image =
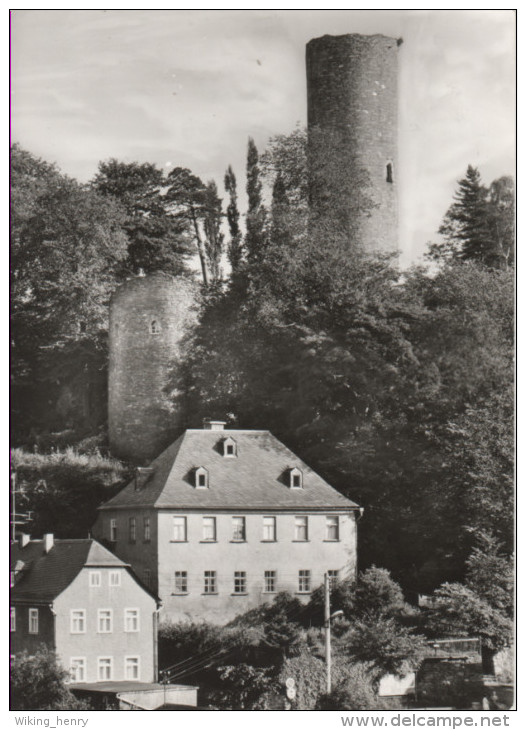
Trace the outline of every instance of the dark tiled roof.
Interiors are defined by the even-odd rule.
[[[93,539],[63,540],[57,539],[49,552],[44,554],[44,544],[42,540],[32,540],[23,548],[17,543],[11,544],[11,570],[23,562],[24,566],[16,578],[11,593],[12,600],[31,600],[45,602],[50,602],[62,592],[74,579],[84,566],[106,566],[127,567],[126,564]]]
[[[141,489],[135,490],[135,480],[100,508],[135,507],[215,509],[321,509],[328,508],[352,509],[358,506],[334,489],[271,434],[267,431],[223,430],[188,430],[152,462],[153,474]],[[209,489],[199,489],[194,486],[194,472],[197,467],[206,467],[209,475]],[[289,488],[289,469],[297,467],[303,471],[303,489]],[[237,446],[237,458],[223,457],[222,442],[226,437],[233,437]]]

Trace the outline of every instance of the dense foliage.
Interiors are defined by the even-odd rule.
[[[431,246],[432,268],[415,268],[401,274],[390,256],[370,256],[360,248],[357,222],[371,210],[367,177],[352,159],[338,158],[338,138],[318,142],[298,128],[292,135],[275,137],[261,156],[252,140],[248,140],[246,232],[241,231],[235,172],[229,167],[224,182],[229,201],[223,226],[222,202],[214,182],[205,184],[187,168],[176,167],[166,175],[151,164],[103,162],[91,186],[82,186],[18,147],[13,150],[12,288],[13,306],[13,388],[18,442],[51,445],[50,432],[61,430],[64,444],[101,432],[105,413],[106,321],[109,294],[122,278],[140,268],[187,275],[188,256],[198,254],[205,291],[201,321],[184,343],[185,367],[174,385],[187,421],[198,425],[205,416],[229,417],[237,426],[270,430],[339,490],[366,509],[360,524],[360,577],[354,584],[346,574],[332,592],[332,608],[345,611],[341,624],[334,626],[335,654],[356,667],[356,694],[367,704],[379,672],[402,672],[417,661],[423,647],[404,597],[435,591],[435,604],[423,626],[428,635],[477,635],[491,652],[511,641],[513,569],[514,259],[514,192],[512,179],[503,176],[485,187],[476,168],[469,166],[441,226],[442,243]],[[243,674],[270,697],[283,663],[314,665],[321,660],[322,595],[316,591],[307,607],[286,595],[242,618],[225,632],[202,626],[163,629],[164,667],[175,664],[174,677],[207,671],[223,708],[233,701],[232,689]],[[84,534],[96,503],[123,474],[114,466],[88,476],[71,462],[31,461],[26,453],[17,465],[30,507],[38,513],[38,530],[55,530],[58,506],[65,532]],[[351,707],[350,679],[329,701]],[[247,680],[240,702],[247,708],[257,703]],[[230,233],[225,252],[233,273],[227,281],[223,275],[226,222]],[[235,667],[236,651],[254,671]],[[354,183],[342,169],[355,165]],[[72,513],[81,499],[82,521]],[[304,700],[314,707],[320,694]]]
[[[442,242],[434,244],[430,247],[430,257],[435,260],[454,259],[476,261],[484,265],[494,268],[506,269],[513,264],[515,256],[515,192],[513,179],[508,176],[501,177],[492,182],[489,188],[483,186],[479,171],[469,164],[465,177],[458,182],[458,187],[454,195],[454,201],[448,210],[439,231],[442,236]]]
[[[66,683],[68,676],[68,672],[60,666],[54,653],[43,647],[33,655],[23,653],[11,661],[10,684],[10,710],[15,711],[42,710],[85,711],[91,709],[88,703],[78,699],[68,690]]]
[[[12,451],[12,467],[16,472],[16,512],[32,513],[31,521],[26,525],[26,531],[30,530],[32,537],[38,538],[49,531],[59,538],[72,538],[87,537],[97,517],[97,508],[115,494],[125,483],[131,472],[115,459],[103,457],[99,453],[82,454],[69,448],[62,451],[54,451],[48,454],[30,453],[17,448]]]

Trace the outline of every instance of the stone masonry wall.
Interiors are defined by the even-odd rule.
[[[373,203],[370,211],[363,211],[357,224],[359,242],[367,252],[396,252],[398,248],[397,214],[398,148],[397,137],[398,131],[397,114],[398,98],[397,79],[398,43],[396,39],[380,35],[366,36],[353,34],[338,36],[325,36],[311,40],[307,45],[306,59],[307,63],[308,121],[310,137],[316,129],[323,145],[323,133],[334,138],[338,147],[332,159],[348,159],[347,172],[352,188],[352,176],[363,181],[364,173],[369,183],[367,193]],[[392,182],[388,181],[387,165],[391,165]]]
[[[123,284],[113,295],[110,306],[109,353],[109,434],[110,448],[113,455],[137,463],[144,463],[156,457],[178,434],[184,427],[180,413],[175,409],[173,401],[181,355],[181,341],[195,322],[195,286],[190,282],[161,273],[156,273],[145,277],[137,277]]]

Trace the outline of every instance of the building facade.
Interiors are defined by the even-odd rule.
[[[127,565],[93,539],[79,540],[54,540],[52,535],[46,535],[43,540],[31,540],[23,535],[11,548],[11,655],[17,655],[24,651],[33,654],[43,645],[55,652],[62,666],[71,672],[71,682],[92,683],[114,681],[155,682],[157,674],[157,619],[158,603],[154,595],[141,586]]]
[[[306,601],[328,571],[335,578],[354,577],[356,569],[357,522],[359,507],[334,489],[267,431],[225,430],[223,422],[211,422],[203,429],[189,429],[146,468],[138,469],[134,480],[101,508],[93,533],[112,548],[162,598],[162,617],[172,620],[206,620],[225,624],[235,616],[272,599],[278,592],[287,590]]]

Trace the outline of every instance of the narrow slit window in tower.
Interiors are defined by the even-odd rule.
[[[388,162],[386,168],[386,182],[391,183],[393,183],[393,166],[391,162]]]

